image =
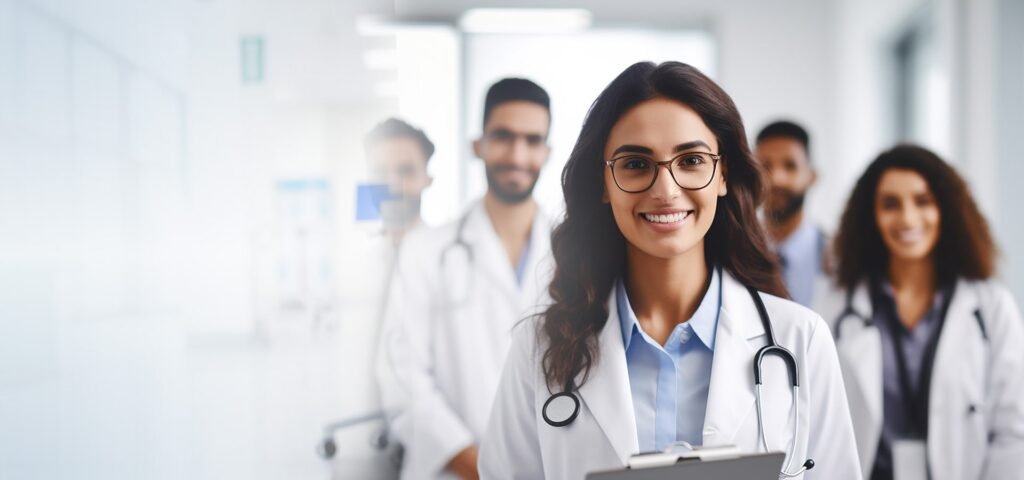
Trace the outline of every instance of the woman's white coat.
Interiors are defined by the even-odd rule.
[[[630,456],[638,453],[638,441],[623,341],[613,294],[608,302],[609,315],[599,337],[599,358],[578,393],[583,406],[577,419],[567,427],[552,427],[541,418],[541,408],[554,390],[546,384],[541,366],[546,339],[537,333],[537,321],[523,322],[515,333],[481,449],[479,465],[482,478],[506,479],[517,478],[583,479],[588,472],[622,468]],[[817,464],[801,478],[859,479],[861,475],[844,387],[833,340],[825,322],[814,312],[793,302],[762,294],[778,343],[793,352],[799,367],[800,391],[795,400],[784,363],[775,356],[765,357],[763,379],[764,424],[769,450],[788,452],[795,440],[795,456],[789,468],[794,471],[809,457]],[[753,358],[756,351],[768,341],[754,303],[745,287],[723,271],[722,299],[703,434],[704,445],[735,445],[745,452],[763,452],[755,406]],[[794,438],[793,401],[801,402],[801,430]]]
[[[937,347],[930,390],[927,455],[932,480],[1022,479],[1024,452],[1024,322],[1010,292],[993,282],[959,280],[954,291]],[[867,287],[863,283],[853,290],[849,311],[844,315],[847,293],[836,291],[819,308],[836,331],[836,341],[848,393],[862,469],[867,479],[874,463],[883,421],[883,374],[881,337],[877,326],[871,322],[872,307]]]

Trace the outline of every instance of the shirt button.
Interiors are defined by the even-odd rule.
[[[679,340],[681,344],[685,344],[692,338],[693,332],[692,328],[689,327],[689,325],[684,325],[682,329],[680,330],[679,335]]]

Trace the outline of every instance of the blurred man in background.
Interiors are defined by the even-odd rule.
[[[477,445],[487,422],[515,322],[539,310],[537,305],[550,280],[550,246],[551,220],[540,211],[532,193],[550,150],[547,141],[551,117],[548,93],[530,80],[511,78],[496,82],[486,93],[482,136],[473,143],[473,152],[484,162],[488,188],[486,194],[455,222],[436,229],[420,229],[408,236],[400,248],[395,275],[390,290],[378,368],[385,408],[394,411],[390,428],[405,447],[403,478],[476,478]]]
[[[816,180],[816,173],[811,163],[809,152],[809,137],[805,129],[796,123],[785,121],[778,121],[765,126],[756,137],[756,155],[766,170],[771,188],[769,197],[764,209],[766,229],[779,257],[782,267],[783,280],[793,300],[806,306],[811,306],[819,284],[823,284],[827,255],[827,239],[824,231],[805,218],[804,203],[807,192]]]
[[[380,209],[384,230],[396,246],[407,232],[416,227],[422,225],[421,213],[421,197],[424,190],[431,185],[432,180],[427,171],[428,163],[436,148],[423,131],[397,118],[389,118],[370,131],[366,138],[365,147],[371,175],[373,180],[387,185],[389,195],[381,204]]]
[[[350,479],[394,475],[389,458],[398,454],[393,448],[383,453],[369,447],[365,434],[360,432],[369,423],[383,431],[381,397],[373,370],[388,287],[394,274],[396,250],[407,233],[423,225],[420,208],[422,193],[433,182],[426,169],[435,149],[434,145],[423,131],[398,118],[388,118],[368,132],[363,143],[371,183],[360,187],[368,187],[376,194],[360,200],[368,204],[356,207],[372,211],[371,221],[380,221],[380,229],[369,232],[357,229],[346,232],[339,252],[338,301],[340,312],[341,345],[339,363],[344,366],[341,377],[335,379],[345,385],[345,396],[338,408],[338,418],[327,419],[326,438],[336,439],[335,449],[345,454]]]

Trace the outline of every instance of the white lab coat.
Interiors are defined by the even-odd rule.
[[[517,321],[537,311],[538,299],[543,298],[551,275],[550,235],[553,223],[539,210],[532,227],[529,253],[521,287],[517,285],[514,270],[482,204],[478,202],[468,212],[463,237],[472,250],[472,261],[464,247],[454,247],[458,222],[434,229],[423,229],[409,234],[402,242],[385,312],[378,368],[383,406],[391,416],[390,429],[405,448],[402,475],[404,479],[450,477],[444,466],[461,450],[479,442],[485,428],[511,338],[511,332]]]
[[[551,427],[541,417],[542,406],[552,393],[545,382],[541,366],[544,344],[539,344],[534,321],[518,327],[481,451],[479,465],[482,478],[582,480],[588,472],[622,468],[639,447],[620,323],[613,294],[608,304],[609,316],[598,338],[599,360],[578,392],[582,405],[578,418],[567,427]],[[860,477],[851,422],[834,346],[827,324],[815,313],[793,302],[763,294],[778,343],[793,352],[800,370],[800,431],[794,439],[793,394],[784,363],[776,356],[767,356],[764,362],[764,422],[769,449],[787,452],[791,442],[796,441],[795,456],[790,468],[795,471],[809,457],[818,465],[803,477],[854,480]],[[755,403],[753,364],[754,353],[768,341],[754,303],[745,287],[723,271],[722,299],[703,434],[703,445],[736,445],[745,452],[762,452]]]
[[[927,456],[932,480],[1020,479],[1024,470],[1024,327],[1018,308],[1009,292],[994,282],[959,280],[950,304],[935,356],[930,393],[928,424]],[[836,332],[836,341],[848,394],[863,471],[866,479],[874,464],[883,421],[883,374],[881,338],[877,326],[870,324],[872,306],[867,286],[863,283],[854,289],[851,306],[855,314],[848,315],[840,322],[840,314],[846,309],[846,291],[835,291],[821,309]],[[980,312],[984,327],[980,324],[975,312]]]

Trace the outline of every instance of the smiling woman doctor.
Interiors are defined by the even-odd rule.
[[[1024,322],[1010,292],[992,279],[996,249],[985,220],[960,176],[935,154],[922,148],[904,145],[882,153],[857,181],[844,213],[836,239],[839,289],[821,310],[834,325],[864,475],[871,480],[900,479],[899,471],[912,471],[935,480],[1021,479],[1024,439]]]
[[[860,477],[852,428],[837,357],[829,329],[817,314],[780,296],[784,290],[754,210],[763,196],[763,176],[750,152],[738,111],[724,90],[690,65],[637,63],[620,74],[595,101],[562,175],[567,216],[552,238],[556,272],[549,291],[553,301],[545,313],[517,328],[481,449],[479,467],[483,478],[583,479],[588,472],[623,467],[632,454],[669,448],[681,440],[694,445],[736,445],[744,452],[780,451],[788,453],[783,468],[786,475],[852,480]]]

